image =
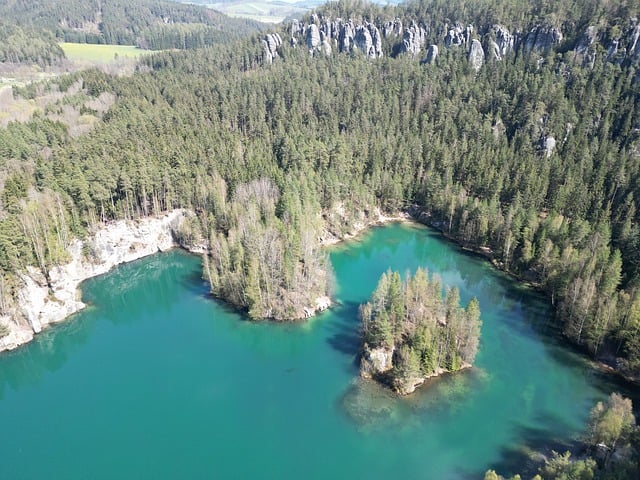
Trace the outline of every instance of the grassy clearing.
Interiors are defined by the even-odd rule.
[[[107,64],[114,63],[123,58],[134,59],[142,55],[152,53],[152,51],[140,49],[134,46],[112,45],[104,45],[73,43],[63,42],[60,45],[68,59],[74,62],[85,62],[95,64]]]

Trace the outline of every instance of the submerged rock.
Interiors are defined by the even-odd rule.
[[[388,422],[397,408],[397,397],[388,389],[375,382],[356,378],[340,400],[340,407],[348,417],[358,425],[362,427],[376,426]]]

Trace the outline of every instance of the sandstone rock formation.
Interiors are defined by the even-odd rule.
[[[545,157],[548,158],[554,153],[556,146],[557,143],[554,137],[550,136],[545,136],[542,140],[542,147]]]
[[[481,69],[485,59],[485,54],[481,44],[479,40],[475,39],[471,42],[468,58],[470,63],[472,67],[477,72]]]
[[[385,22],[382,26],[382,32],[384,37],[387,38],[392,36],[399,37],[403,35],[403,25],[402,21],[398,18],[397,18],[392,21]]]
[[[306,44],[308,49],[310,53],[313,53],[320,44],[321,43],[320,32],[316,24],[312,24],[307,27],[306,33]]]
[[[562,42],[563,38],[562,32],[558,28],[547,26],[534,26],[524,38],[522,44],[522,49],[526,52],[530,52],[545,53],[558,45]]]
[[[437,45],[430,45],[427,51],[427,54],[423,62],[429,64],[434,64],[437,58],[439,52],[438,47]]]
[[[419,54],[426,41],[428,31],[423,27],[412,21],[412,24],[404,31],[402,44],[400,50],[403,53],[408,53],[414,56]]]
[[[394,350],[381,347],[379,348],[370,348],[365,344],[361,360],[360,371],[361,378],[371,378],[387,372],[393,368],[393,358]]]
[[[515,50],[516,38],[507,28],[501,25],[494,25],[491,30],[491,34],[492,38],[489,43],[489,48],[488,50],[494,60],[501,60]]]
[[[444,39],[445,47],[450,48],[450,47],[466,45],[470,42],[471,36],[473,32],[473,26],[469,25],[465,27],[459,24],[457,24],[447,29],[447,33]]]
[[[273,33],[271,34],[266,34],[262,42],[263,44],[263,59],[265,63],[270,64],[272,63],[274,58],[278,57],[278,53],[277,49],[282,43],[282,39],[278,33]]]

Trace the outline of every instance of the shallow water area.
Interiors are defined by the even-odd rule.
[[[84,297],[93,307],[39,336],[35,342],[15,352],[0,355],[0,423],[4,430],[0,442],[2,478],[413,478],[480,478],[487,468],[510,469],[523,448],[567,444],[580,434],[591,407],[611,391],[613,384],[545,333],[550,310],[543,298],[515,284],[480,258],[464,254],[437,234],[420,226],[403,223],[374,228],[356,240],[329,249],[336,277],[335,296],[338,305],[309,322],[293,324],[253,323],[208,297],[198,258],[176,250],[124,265],[83,285]],[[458,286],[464,304],[474,295],[480,300],[483,324],[480,351],[473,370],[432,380],[410,397],[399,398],[374,383],[358,380],[357,354],[359,347],[357,308],[372,292],[380,274],[389,268],[413,272],[419,265],[439,274],[445,284]]]

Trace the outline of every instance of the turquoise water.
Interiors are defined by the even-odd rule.
[[[251,323],[208,297],[200,275],[200,259],[175,250],[120,267],[83,285],[84,298],[92,307],[39,336],[36,341],[18,351],[0,355],[0,479],[211,478],[405,478],[448,479],[480,477],[487,468],[499,468],[508,474],[527,448],[567,444],[579,434],[593,404],[606,396],[613,386],[545,333],[549,312],[545,302],[491,269],[485,261],[463,254],[429,230],[416,226],[394,224],[372,230],[359,241],[331,249],[337,307],[308,322],[297,324]],[[397,398],[377,385],[357,380],[358,323],[356,306],[367,299],[381,273],[388,268],[413,271],[419,265],[439,274],[447,284],[459,286],[463,303],[475,295],[479,298],[483,323],[480,351],[472,371],[434,380],[409,398]]]

